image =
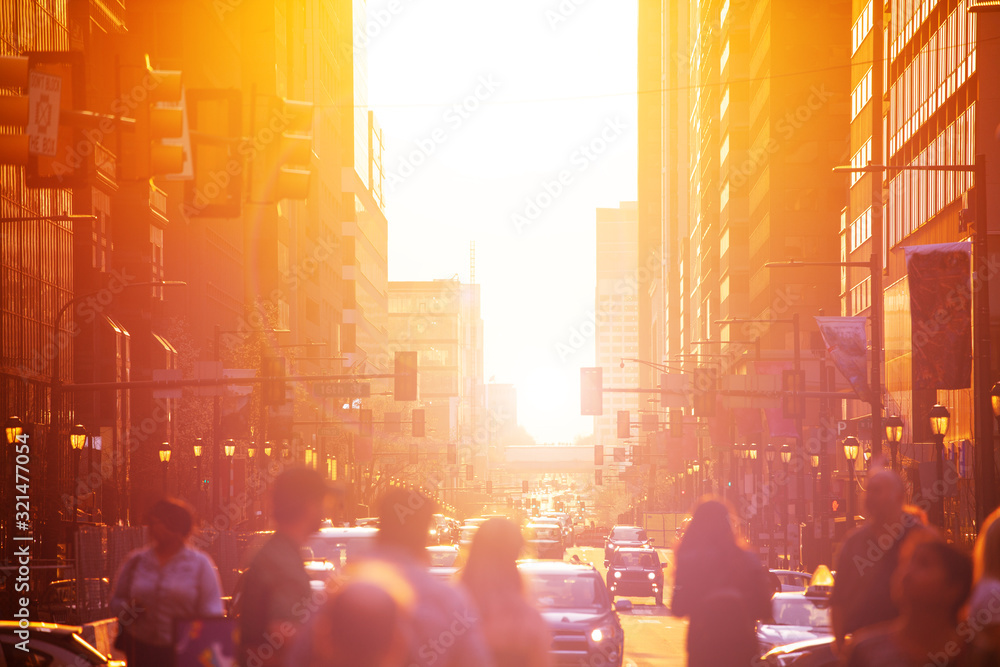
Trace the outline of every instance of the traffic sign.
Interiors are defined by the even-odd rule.
[[[314,396],[323,398],[327,397],[344,398],[366,398],[370,396],[370,383],[358,382],[317,382],[312,385],[312,392]]]

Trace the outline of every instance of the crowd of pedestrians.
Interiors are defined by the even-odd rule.
[[[541,615],[531,604],[516,564],[524,545],[518,525],[504,518],[488,519],[479,528],[457,582],[445,584],[428,571],[426,544],[435,509],[434,500],[414,489],[392,488],[379,500],[379,529],[374,550],[321,590],[311,585],[301,551],[320,526],[333,490],[314,469],[293,467],[277,477],[270,492],[276,531],[253,557],[234,594],[233,611],[239,620],[237,663],[243,667],[431,667],[546,667],[551,639]],[[918,509],[904,505],[905,486],[896,472],[876,469],[866,481],[865,521],[847,536],[838,553],[830,602],[834,657],[845,667],[983,667],[1000,664],[1000,509],[993,513],[981,529],[973,557],[946,541]],[[671,613],[688,618],[687,654],[690,667],[745,667],[757,656],[756,623],[770,618],[772,588],[766,568],[737,538],[728,506],[712,498],[699,503],[676,551]],[[193,527],[193,512],[182,501],[168,499],[157,502],[147,514],[150,544],[128,556],[115,578],[111,604],[120,621],[116,644],[133,666],[171,666],[176,621],[224,614],[219,576],[209,556],[187,544]]]

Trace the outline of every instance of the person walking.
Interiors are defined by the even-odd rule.
[[[986,520],[976,542],[974,556],[974,570],[975,584],[969,605],[968,618],[978,620],[981,624],[995,626],[1000,636],[1000,509],[996,509]]]
[[[396,487],[387,491],[379,501],[379,531],[371,559],[359,566],[359,577],[372,576],[373,580],[382,581],[400,597],[412,601],[406,605],[408,624],[406,631],[410,643],[406,664],[421,667],[492,667],[493,660],[483,635],[473,604],[466,594],[455,587],[433,578],[429,572],[426,545],[430,526],[435,509],[433,500],[418,490]]]
[[[831,600],[831,617],[837,648],[842,647],[846,636],[862,628],[878,624],[896,618],[898,611],[890,593],[890,585],[899,560],[900,547],[912,531],[925,529],[918,515],[905,511],[904,498],[905,488],[900,477],[892,470],[880,469],[869,476],[865,496],[866,522],[848,535],[836,560],[836,574]]]
[[[208,555],[186,543],[193,529],[193,512],[185,502],[174,499],[161,499],[148,510],[146,522],[151,544],[130,554],[117,573],[109,608],[119,619],[120,637],[114,645],[125,653],[128,664],[146,667],[171,667],[173,663],[174,622],[178,620],[199,617],[221,617],[223,613],[220,579],[215,566]]]
[[[321,607],[309,630],[309,644],[295,649],[306,648],[304,656],[291,655],[285,664],[306,667],[404,667],[408,649],[405,633],[404,610],[383,583],[369,580],[352,580],[333,593],[331,599]]]
[[[899,611],[898,617],[884,623],[858,630],[846,644],[846,667],[920,667],[931,664],[941,667],[963,667],[982,664],[976,648],[959,624],[959,614],[970,593],[973,575],[972,562],[968,556],[929,530],[911,535],[904,543],[897,568],[892,577],[891,587],[893,599]]]
[[[525,544],[517,525],[505,518],[492,518],[482,523],[473,540],[467,564],[461,574],[461,583],[471,596],[478,610],[485,640],[493,656],[496,667],[547,667],[549,663],[549,649],[551,638],[543,618],[526,597],[522,578],[515,564]]]
[[[687,639],[688,665],[692,667],[744,667],[750,663],[756,652],[755,622],[769,617],[771,590],[766,570],[755,555],[741,547],[734,534],[728,507],[722,501],[711,499],[701,502],[695,511],[676,552],[675,584],[670,609],[675,616],[687,616],[689,620]]]
[[[237,607],[240,631],[239,663],[244,667],[276,667],[284,664],[285,656],[300,629],[309,621],[310,611],[318,608],[325,600],[325,591],[313,592],[301,552],[307,541],[321,526],[325,498],[332,491],[318,471],[305,467],[294,467],[284,471],[275,479],[271,492],[273,515],[276,526],[275,532],[254,556],[240,583]]]

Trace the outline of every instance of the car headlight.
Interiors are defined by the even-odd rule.
[[[590,637],[592,641],[597,642],[601,642],[604,637],[603,628],[595,628],[591,633]]]
[[[620,579],[621,577],[622,576],[620,571],[616,571],[613,573],[613,577],[616,579]]]
[[[654,572],[649,572],[648,575],[647,574],[649,580],[654,580],[656,575],[655,574]]]
[[[615,626],[611,624],[607,624],[594,628],[589,635],[590,640],[594,643],[599,643],[613,640],[616,636],[616,630]]]

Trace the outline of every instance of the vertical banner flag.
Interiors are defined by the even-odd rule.
[[[860,399],[867,402],[871,400],[867,372],[868,366],[866,316],[837,317],[817,316],[815,318],[828,352],[835,366],[847,380]]]
[[[972,338],[971,331],[972,307],[971,242],[958,242],[904,247],[910,297],[913,389],[961,389],[971,387]]]

